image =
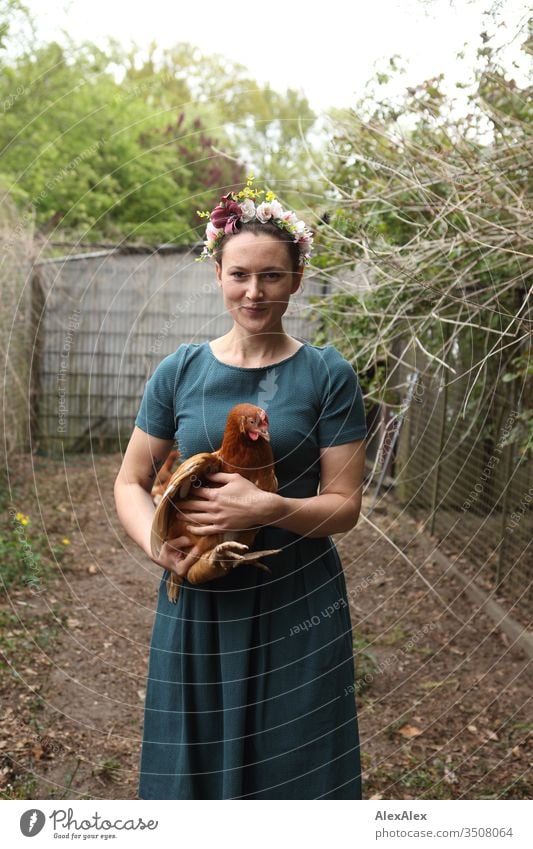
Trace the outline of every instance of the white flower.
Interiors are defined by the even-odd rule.
[[[281,219],[283,214],[283,208],[278,200],[273,200],[270,204],[271,213],[272,217],[277,219]]]
[[[254,219],[256,214],[255,205],[252,199],[248,198],[239,204],[243,213],[241,221],[244,223]]]
[[[303,235],[306,228],[305,222],[302,220],[296,220],[298,221],[294,222],[295,226],[295,232],[299,234],[299,235]]]
[[[263,223],[266,223],[272,216],[272,203],[263,202],[257,206],[256,211],[256,215],[257,219]]]

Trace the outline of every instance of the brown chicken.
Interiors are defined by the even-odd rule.
[[[181,464],[171,477],[154,515],[151,532],[151,554],[158,559],[164,541],[186,535],[198,549],[198,560],[188,569],[187,580],[192,584],[197,584],[223,576],[234,567],[251,564],[270,573],[270,569],[257,559],[261,557],[279,553],[282,549],[253,552],[248,551],[259,529],[255,528],[198,536],[187,532],[186,525],[191,523],[186,513],[179,514],[179,501],[194,496],[194,487],[216,487],[220,484],[207,480],[204,475],[216,472],[238,473],[252,482],[259,488],[268,492],[277,492],[278,483],[274,470],[274,462],[268,429],[268,418],[265,410],[252,404],[244,403],[235,406],[229,413],[221,447],[216,451],[196,454]],[[167,579],[167,596],[172,603],[177,601],[182,579],[173,572]]]
[[[165,462],[157,474],[151,491],[151,496],[154,503],[157,506],[160,502],[172,476],[173,472],[173,466],[176,459],[179,463],[180,454],[179,450],[173,448],[170,452]]]

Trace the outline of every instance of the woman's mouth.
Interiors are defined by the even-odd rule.
[[[255,313],[262,312],[267,308],[265,307],[248,307],[244,306],[243,309],[251,313]]]

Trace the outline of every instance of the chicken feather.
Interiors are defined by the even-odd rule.
[[[282,549],[268,550],[249,552],[259,527],[199,536],[188,533],[186,526],[191,523],[184,513],[179,513],[179,502],[192,496],[191,490],[199,486],[214,487],[219,485],[205,477],[214,472],[238,473],[264,491],[277,493],[278,483],[274,469],[274,461],[268,429],[268,417],[264,409],[251,403],[237,404],[229,413],[221,447],[216,451],[199,453],[182,462],[171,477],[154,514],[151,530],[151,553],[157,560],[165,541],[186,535],[197,546],[198,558],[187,573],[187,581],[192,584],[199,584],[225,575],[230,569],[249,563],[270,573],[270,569],[258,558],[279,553]],[[177,602],[182,579],[172,571],[167,579],[167,596],[171,602]]]

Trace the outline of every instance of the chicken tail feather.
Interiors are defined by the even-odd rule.
[[[175,604],[177,601],[182,581],[179,576],[172,572],[166,579],[167,593],[167,597],[169,601]]]

